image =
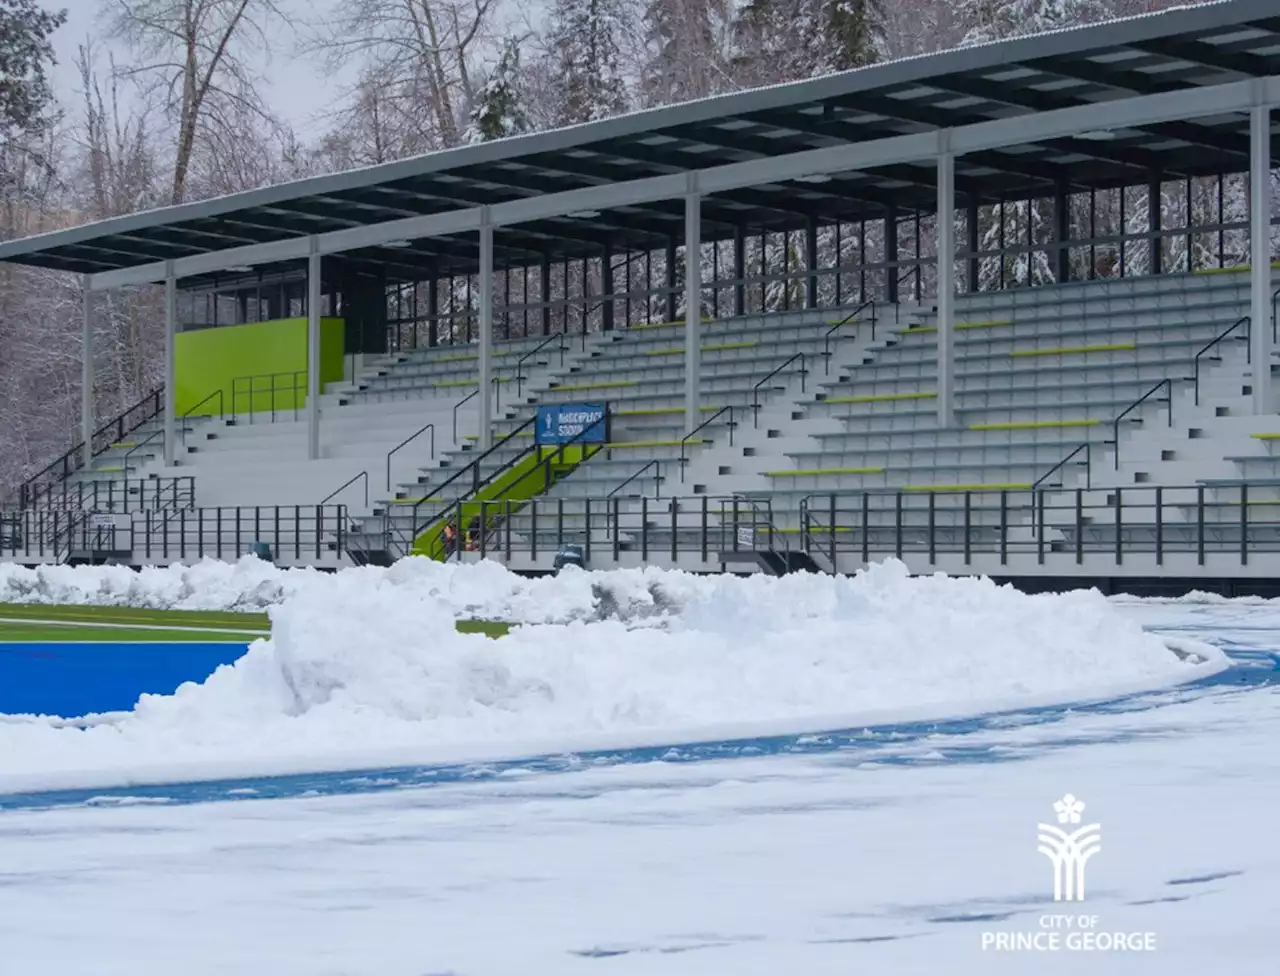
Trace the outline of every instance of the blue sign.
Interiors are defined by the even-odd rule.
[[[608,438],[608,405],[603,403],[548,404],[538,408],[535,439],[537,444],[562,444],[572,441],[576,443],[606,443]]]

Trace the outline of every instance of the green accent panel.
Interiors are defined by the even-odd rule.
[[[201,401],[222,389],[225,413],[271,410],[273,397],[267,389],[257,389],[260,383],[265,387],[270,380],[255,380],[255,393],[250,399],[247,383],[239,382],[237,403],[232,405],[232,381],[240,377],[280,374],[274,399],[276,410],[289,410],[304,406],[307,363],[307,318],[294,318],[181,332],[175,338],[175,407],[178,417],[199,406],[201,414],[215,414],[219,408],[216,396],[202,405]],[[320,384],[343,380],[344,320],[339,318],[321,318]],[[296,394],[292,390],[295,371],[301,388]]]
[[[513,515],[527,501],[543,494],[559,480],[602,449],[603,445],[569,445],[565,447],[547,446],[536,448],[509,469],[482,486],[477,492],[458,505],[457,520],[462,529],[461,535],[465,535],[466,526],[481,514],[481,502],[509,501],[517,504],[510,509]],[[416,539],[412,553],[444,562],[444,544],[440,536],[449,516],[443,516],[433,521]],[[496,523],[506,512],[505,506],[495,505],[494,510],[485,512],[487,522]],[[556,457],[549,466],[542,463],[549,456]]]

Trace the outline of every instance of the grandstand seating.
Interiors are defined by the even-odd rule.
[[[1109,492],[1129,484],[1204,484],[1204,503],[1194,491],[1184,505],[1186,520],[1238,526],[1241,479],[1252,481],[1248,505],[1280,518],[1280,426],[1247,408],[1248,276],[1242,272],[1109,280],[960,296],[956,304],[956,427],[940,426],[936,406],[936,313],[928,308],[821,309],[707,321],[702,332],[703,429],[685,438],[683,322],[646,324],[590,336],[535,337],[498,343],[494,351],[495,448],[478,461],[475,449],[477,355],[473,346],[423,348],[371,360],[351,380],[329,385],[321,402],[322,459],[305,464],[306,418],[289,414],[185,419],[179,426],[178,467],[162,468],[162,431],[152,419],[68,481],[63,507],[81,507],[87,490],[97,512],[224,510],[262,506],[348,505],[356,545],[372,549],[388,527],[406,552],[415,531],[474,487],[473,461],[483,482],[531,446],[530,420],[539,404],[608,400],[614,416],[610,444],[551,486],[535,511],[514,509],[500,530],[526,543],[536,530],[540,550],[624,523],[626,541],[659,551],[672,541],[745,528],[797,538],[805,498],[867,491],[866,525],[890,527],[901,510],[929,510],[934,526],[956,531],[964,496],[970,525],[993,525],[993,493],[1043,489],[1051,499],[1042,515],[1062,546],[1074,543],[1067,497],[1079,487],[1100,514],[1089,518],[1089,533],[1106,534]],[[304,556],[334,538],[330,516],[323,514],[244,532]],[[204,515],[134,516],[134,533],[170,548],[173,528],[205,530]],[[193,479],[193,492],[164,504],[138,503],[177,478]],[[430,422],[435,428],[396,452],[387,478],[386,454]],[[1126,515],[1124,532],[1141,533],[1149,517],[1136,510]],[[686,499],[672,512],[670,496],[705,496],[708,510]],[[1010,516],[1025,527],[1031,516],[1020,507]]]

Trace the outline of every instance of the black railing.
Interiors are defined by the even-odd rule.
[[[565,337],[563,333],[558,333],[547,337],[531,350],[527,352],[517,361],[516,368],[517,397],[522,396],[523,368],[525,362],[553,342],[559,342],[560,363],[563,368],[566,349],[564,342]]]
[[[459,444],[458,431],[458,412],[461,407],[479,394],[478,388],[454,404],[452,411],[452,438],[455,445]]]
[[[391,458],[399,451],[425,432],[430,431],[430,455],[432,460],[436,458],[435,437],[435,428],[433,423],[428,423],[394,447],[386,454],[386,481],[385,490],[389,492],[391,488]]]
[[[131,469],[131,459],[144,448],[158,440],[162,449],[165,432],[163,428],[158,428],[142,440],[138,442],[126,452],[122,460],[123,473],[127,479]]]
[[[875,300],[869,300],[864,302],[842,320],[831,325],[826,331],[824,337],[824,349],[825,373],[829,376],[831,359],[831,340],[834,333],[846,325],[857,322],[857,318],[864,309],[871,308],[871,339],[875,341],[877,313]]]
[[[123,440],[129,434],[160,414],[164,407],[164,386],[159,386],[115,417],[95,430],[91,440],[91,455],[96,457]],[[20,507],[27,508],[50,486],[61,483],[84,466],[84,443],[80,442],[53,462],[26,480],[19,488],[18,499]]]
[[[801,388],[803,393],[806,389],[807,367],[805,353],[801,352],[793,355],[754,385],[752,392],[752,409],[754,426],[758,427],[758,422],[760,405],[759,400],[759,392],[763,386],[798,360],[800,364]]]
[[[1114,467],[1118,471],[1120,463],[1120,439],[1119,435],[1121,422],[1156,393],[1162,389],[1166,389],[1167,425],[1172,428],[1173,392],[1173,385],[1171,379],[1166,378],[1158,382],[1117,416],[1112,422],[1113,432]]]
[[[685,470],[687,461],[686,454],[686,447],[693,437],[727,413],[729,417],[728,425],[729,439],[729,447],[734,445],[734,431],[736,424],[734,417],[734,409],[731,404],[718,410],[696,427],[681,438],[680,445],[680,465],[681,481],[685,482]]]
[[[662,470],[660,461],[651,460],[617,486],[607,493],[606,498],[611,499],[618,495],[623,489],[642,478],[646,473],[652,469],[654,478],[654,497],[660,497],[661,493]]]
[[[183,413],[178,419],[178,426],[181,436],[181,442],[185,449],[186,443],[187,424],[193,415],[206,416],[212,416],[212,413],[196,413],[216,399],[217,403],[217,416],[220,421],[225,417],[224,389],[219,388],[207,395],[192,407]]]
[[[363,480],[364,494],[364,506],[367,510],[369,503],[369,476],[367,470],[359,473],[351,478],[329,494],[318,503],[322,507],[331,501],[338,495],[359,481]]]
[[[297,419],[299,409],[304,405],[308,383],[306,370],[298,370],[236,377],[231,380],[231,413],[234,420],[239,418],[241,401],[247,398],[249,421],[254,424],[256,414],[269,411],[271,422],[275,422],[279,412],[290,412],[293,419]],[[258,410],[259,397],[269,397],[266,410]],[[285,407],[279,407],[279,399],[286,396]]]
[[[40,494],[28,510],[41,511],[124,513],[150,508],[159,509],[192,508],[195,503],[194,478],[190,476],[129,479],[125,478],[103,481],[87,481],[63,482]]]
[[[320,562],[337,562],[346,549],[350,529],[346,505],[320,505],[202,508],[167,514],[148,511],[133,514],[131,527],[133,559],[137,562],[181,560],[192,561],[206,556],[224,560],[234,560],[248,553],[255,542],[266,542],[276,559],[301,563]]]
[[[595,423],[586,426],[570,439],[554,445],[535,445],[535,450],[540,452],[537,462],[515,480],[501,489],[508,498],[493,500],[458,499],[443,514],[436,517],[436,521],[445,520],[452,523],[456,534],[461,536],[461,515],[465,504],[479,505],[479,524],[483,529],[482,536],[491,536],[507,524],[508,548],[510,544],[509,520],[536,496],[549,491],[556,481],[555,470],[558,465],[565,465],[569,448],[578,447],[582,448],[582,456],[575,464],[584,462],[607,448],[607,442],[589,440],[600,433],[599,428],[603,427],[605,439],[608,431],[608,418],[603,418]],[[527,498],[521,498],[526,481],[542,477],[542,483]],[[495,516],[488,514],[491,510],[503,513]]]
[[[1092,486],[1092,443],[1084,442],[1074,448],[1071,452],[1037,480],[1032,486],[1032,491],[1046,486],[1052,476],[1061,471],[1083,451],[1085,456],[1086,489]]]
[[[1251,319],[1248,315],[1238,320],[1197,351],[1194,358],[1194,403],[1198,406],[1200,402],[1200,392],[1201,358],[1243,325],[1245,328],[1247,362],[1252,362],[1251,337]]]

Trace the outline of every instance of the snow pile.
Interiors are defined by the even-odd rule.
[[[274,581],[291,595],[272,609],[273,637],[256,642],[241,662],[169,697],[144,697],[133,713],[75,725],[49,719],[0,719],[0,790],[341,769],[629,744],[678,742],[768,730],[817,731],[897,718],[954,715],[1164,686],[1204,676],[1226,666],[1222,654],[1204,645],[1181,644],[1182,655],[1124,618],[1097,592],[1031,597],[981,579],[911,578],[900,563],[887,563],[855,577],[702,577],[652,570],[594,574],[572,572],[539,581],[524,581],[495,566],[449,567],[412,566]],[[524,618],[580,615],[571,623],[517,628],[502,640],[455,633],[454,620],[460,605],[511,608]],[[601,619],[601,602],[629,620]]]

